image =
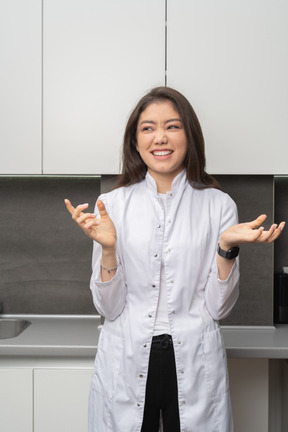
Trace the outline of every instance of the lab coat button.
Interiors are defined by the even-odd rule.
[[[154,253],[154,254],[155,259],[158,255],[157,253]]]
[[[156,285],[154,284],[153,283],[152,288],[156,288]]]
[[[142,405],[139,403],[137,403],[137,406],[140,407]]]
[[[141,374],[138,376],[141,378],[143,378],[143,375]]]
[[[172,285],[174,282],[173,278],[170,282],[171,282]]]
[[[152,314],[147,315],[150,317],[148,318],[152,318]]]
[[[146,348],[147,346],[147,344],[144,344],[143,347]]]
[[[159,224],[157,224],[157,228],[161,228],[161,225]]]

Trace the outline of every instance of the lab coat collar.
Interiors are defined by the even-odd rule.
[[[186,172],[185,168],[175,177],[172,183],[171,190],[172,194],[174,195],[179,191],[183,191],[186,187],[188,183]],[[149,172],[147,171],[145,179],[146,179],[148,189],[156,194],[157,194],[157,186],[156,182]]]

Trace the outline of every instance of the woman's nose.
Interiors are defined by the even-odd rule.
[[[166,144],[167,142],[167,137],[165,131],[166,130],[161,129],[156,131],[154,141],[157,144]]]

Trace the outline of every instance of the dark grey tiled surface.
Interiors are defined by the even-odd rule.
[[[223,320],[223,324],[230,325],[273,325],[273,245],[264,244],[254,244],[252,245],[242,245],[240,255],[240,268],[241,272],[240,283],[240,296],[236,305],[231,314],[227,319]],[[254,176],[250,175],[244,176],[229,176],[215,176],[220,183],[223,190],[229,194],[237,204],[240,222],[247,222],[253,220],[259,215],[263,213],[267,214],[267,220],[264,227],[270,227],[274,220],[273,201],[273,176]]]
[[[275,177],[275,218],[276,222],[285,221],[286,225],[282,235],[275,244],[275,273],[281,273],[283,266],[288,267],[288,176],[282,177]]]
[[[4,313],[59,314],[94,314],[95,310],[92,302],[89,286],[92,246],[91,242],[72,221],[64,206],[63,199],[68,196],[74,204],[89,202],[92,209],[100,192],[100,182],[98,178],[84,177],[0,177],[0,299],[4,299]],[[242,245],[241,250],[241,266],[240,297],[231,315],[222,323],[237,325],[271,325],[273,321],[273,245]],[[265,212],[268,216],[266,227],[274,221],[273,210],[273,176],[241,176],[216,176],[222,187],[235,201],[238,207],[240,222],[250,221]],[[276,179],[276,190],[275,221],[280,222],[288,213],[288,183],[287,178],[281,182]],[[275,244],[275,269],[288,264],[287,233],[283,232],[283,237]],[[111,176],[102,176],[101,193],[112,187],[115,178]]]
[[[91,300],[89,281],[91,273],[91,264],[92,242],[82,232],[71,218],[65,207],[63,199],[68,198],[75,204],[89,202],[92,210],[100,189],[100,179],[88,177],[0,177],[0,292],[0,297],[3,301],[4,307],[3,313],[30,314],[94,314],[95,310]]]

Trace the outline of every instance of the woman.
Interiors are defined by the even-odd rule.
[[[218,321],[229,314],[238,297],[239,264],[238,260],[239,244],[253,242],[273,242],[280,234],[285,224],[274,225],[266,232],[261,226],[267,216],[262,215],[250,223],[238,224],[236,205],[227,194],[220,191],[217,182],[205,172],[204,142],[199,122],[190,104],[184,96],[171,88],[161,87],[153,90],[141,99],[129,118],[124,136],[123,153],[123,170],[115,190],[101,196],[97,202],[96,214],[85,212],[89,204],[79,205],[75,209],[67,199],[66,205],[73,218],[94,242],[91,288],[96,309],[106,319],[101,333],[92,381],[89,405],[89,432],[158,432],[161,411],[164,432],[190,431],[229,432],[233,431],[227,372],[225,349]]]

